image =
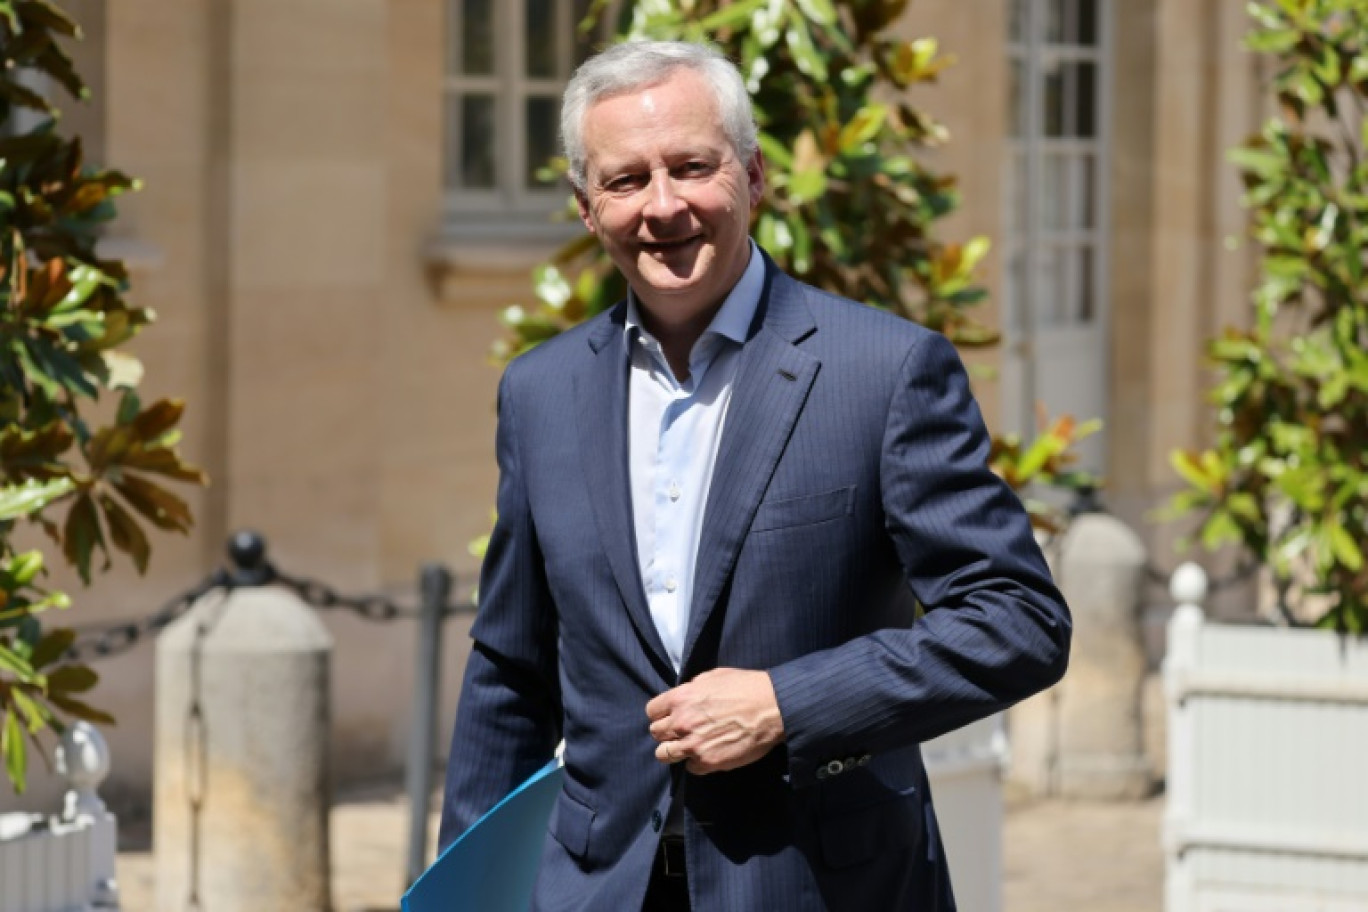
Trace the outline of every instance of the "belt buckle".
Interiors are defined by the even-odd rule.
[[[685,843],[683,837],[673,836],[664,836],[660,841],[664,875],[668,877],[685,877]]]

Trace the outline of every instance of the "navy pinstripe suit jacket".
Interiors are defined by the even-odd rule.
[[[627,454],[627,360],[623,338],[624,304],[538,347],[509,365],[500,387],[498,517],[481,576],[481,604],[450,752],[441,836],[443,846],[547,760],[563,735],[567,776],[549,825],[533,908],[560,911],[640,910],[662,816],[683,788],[690,893],[699,912],[761,910],[949,910],[955,907],[918,743],[998,710],[1057,681],[1066,667],[1071,625],[1016,496],[985,468],[989,441],[958,357],[945,338],[894,316],[817,291],[786,276],[767,260],[766,290],[738,367],[703,524],[682,673],[677,679],[650,617],[634,551]],[[769,669],[784,721],[787,742],[754,765],[697,778],[655,761],[644,706],[651,697],[714,666]]]

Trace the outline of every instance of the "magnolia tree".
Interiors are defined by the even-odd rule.
[[[1217,380],[1211,395],[1217,421],[1215,445],[1205,451],[1175,453],[1172,461],[1189,486],[1173,500],[1174,511],[1199,516],[1199,538],[1210,548],[1234,544],[1270,570],[1286,615],[1299,616],[1289,604],[1319,604],[1320,624],[1361,634],[1368,626],[1368,278],[1368,45],[1368,4],[1361,0],[1263,0],[1248,5],[1254,24],[1246,45],[1275,64],[1273,80],[1280,112],[1231,156],[1244,183],[1250,235],[1261,251],[1261,273],[1251,300],[1250,328],[1228,330],[1209,346]]]
[[[935,38],[906,39],[892,30],[908,0],[640,0],[624,3],[595,0],[580,30],[586,35],[602,30],[600,19],[616,7],[609,30],[620,36],[712,41],[740,66],[750,91],[767,167],[766,193],[753,222],[754,237],[787,272],[818,287],[925,324],[966,349],[995,345],[1000,337],[973,313],[986,296],[974,273],[990,248],[984,236],[953,244],[937,237],[937,223],[959,205],[955,178],[927,169],[916,154],[948,141],[947,129],[907,99],[908,89],[932,82],[953,60],[941,53]],[[496,345],[496,359],[505,360],[612,305],[626,293],[622,280],[592,235],[570,242],[534,274],[535,305],[508,307],[501,316],[511,334]],[[1092,481],[1070,470],[1073,442],[1095,429],[1064,417],[1046,425],[1039,437],[1027,444],[1014,435],[995,436],[991,460],[995,469],[1018,490],[1032,483],[1072,486]],[[1058,519],[1043,503],[1027,501],[1036,523],[1052,528]],[[563,173],[564,161],[545,170],[549,179]]]
[[[25,526],[40,528],[87,584],[94,568],[108,569],[113,551],[123,553],[141,573],[148,565],[151,547],[144,525],[185,533],[192,521],[186,502],[162,486],[161,479],[202,484],[205,477],[176,453],[181,402],[166,399],[144,405],[135,390],[143,372],[138,361],[122,349],[153,317],[126,299],[127,274],[121,262],[99,257],[95,246],[103,225],[114,216],[113,199],[137,185],[122,173],[86,167],[79,139],[61,135],[58,111],[46,96],[59,87],[78,100],[88,93],[58,40],[80,38],[76,24],[56,6],[43,0],[0,0],[0,334],[0,747],[9,781],[20,791],[25,785],[29,745],[42,752],[44,730],[61,731],[68,720],[114,721],[82,699],[98,680],[94,671],[67,656],[75,635],[71,629],[44,624],[44,612],[68,607],[68,596],[43,585],[48,557],[40,547],[20,549],[15,540]],[[114,400],[110,408],[99,408],[96,418],[96,402],[103,397]]]

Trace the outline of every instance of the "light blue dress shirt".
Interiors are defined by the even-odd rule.
[[[629,383],[629,471],[639,567],[653,621],[676,672],[680,671],[692,597],[695,567],[704,513],[739,355],[759,303],[764,283],[764,262],[753,241],[747,268],[689,354],[689,377],[680,383],[669,366],[659,342],[642,326],[636,298],[630,294],[624,329],[631,363]]]

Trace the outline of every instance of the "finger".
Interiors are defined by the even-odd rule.
[[[655,758],[660,762],[669,765],[671,765],[681,759],[677,753],[672,748],[673,742],[667,741],[663,741],[656,746],[655,753]]]
[[[647,703],[645,708],[648,718],[654,721],[668,716],[673,702],[673,689],[656,696]]]
[[[649,727],[650,735],[658,742],[677,740],[677,734],[674,729],[671,719],[669,716],[652,722]]]

